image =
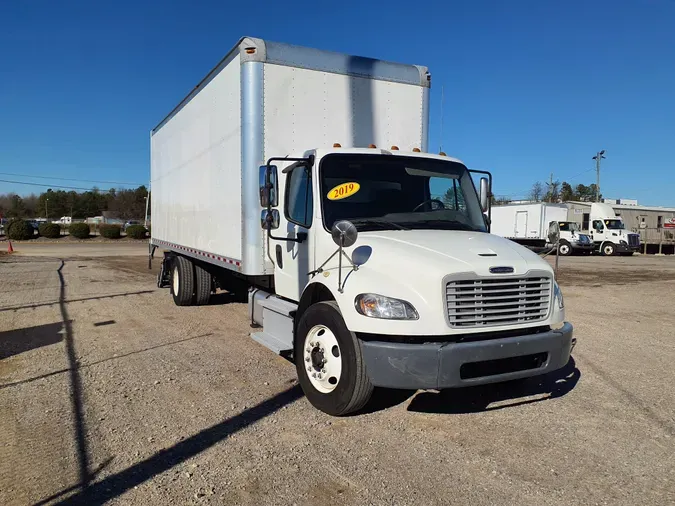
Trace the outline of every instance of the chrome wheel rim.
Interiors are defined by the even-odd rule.
[[[309,380],[313,387],[318,391],[325,394],[332,392],[339,383],[342,371],[342,364],[341,351],[337,340],[333,332],[327,327],[323,325],[316,325],[310,329],[306,336],[303,351],[303,365],[306,369]]]

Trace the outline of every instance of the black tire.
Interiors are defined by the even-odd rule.
[[[192,262],[183,256],[176,256],[172,262],[171,283],[171,292],[173,296],[174,303],[179,306],[188,306],[193,304],[194,298],[194,268]]]
[[[558,247],[558,254],[562,256],[567,256],[571,255],[573,251],[571,246],[569,242],[565,241],[561,241]]]
[[[338,305],[332,301],[317,303],[309,307],[301,317],[297,327],[296,337],[294,345],[294,358],[299,381],[305,395],[313,406],[323,412],[335,416],[342,416],[359,410],[367,404],[373,394],[373,387],[367,375],[360,345],[358,338],[348,330],[341,315]],[[342,368],[341,376],[334,390],[328,393],[322,393],[313,386],[308,376],[303,357],[306,335],[317,325],[322,325],[328,328],[334,335],[339,345]]]
[[[602,244],[601,249],[601,253],[605,256],[611,256],[615,255],[616,251],[616,249],[613,243],[609,242],[606,242]]]
[[[194,303],[197,305],[205,305],[209,302],[212,290],[212,276],[208,271],[199,265],[195,264],[194,266],[195,274],[195,298]]]

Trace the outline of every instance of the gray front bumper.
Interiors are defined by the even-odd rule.
[[[616,251],[619,253],[637,252],[640,251],[640,247],[639,243],[638,245],[631,246],[627,244],[618,243],[614,243]]]
[[[407,389],[440,389],[500,382],[548,373],[563,367],[568,363],[573,345],[573,326],[566,322],[562,329],[528,335],[470,342],[452,342],[415,344],[378,341],[361,341],[367,373],[373,385],[381,387]],[[540,364],[533,363],[533,368],[521,370],[523,362],[518,363],[518,356],[528,361],[530,356],[544,357]],[[480,375],[476,371],[486,371],[493,367],[502,371],[498,374]],[[467,378],[461,373],[463,365],[474,368]],[[510,363],[516,370],[509,370]]]

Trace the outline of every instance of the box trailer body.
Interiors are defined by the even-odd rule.
[[[427,152],[430,75],[425,67],[387,62],[246,38],[151,132],[152,191],[152,254],[157,247],[165,251],[157,286],[168,287],[178,306],[205,304],[217,288],[247,293],[254,340],[294,361],[302,391],[316,408],[337,416],[356,411],[368,401],[374,387],[440,389],[518,379],[558,370],[567,363],[574,343],[572,326],[566,321],[562,295],[549,264],[524,247],[489,233],[491,175],[482,172],[478,192],[469,170],[460,160]]]
[[[271,157],[302,153],[309,147],[332,147],[335,142],[347,147],[389,146],[393,143],[401,148],[426,150],[429,94],[429,76],[426,68],[379,61],[243,37],[235,47],[151,134],[152,243],[164,248],[175,249],[247,275],[268,275],[272,268],[265,252],[264,232],[260,226],[259,181],[258,167]]]
[[[529,244],[543,247],[548,242],[549,228],[550,222],[567,221],[567,209],[565,205],[540,203],[512,204],[493,206],[492,211],[491,232],[506,238],[511,239],[522,244]]]
[[[558,241],[558,254],[569,255],[576,252],[589,254],[592,250],[593,246],[589,236],[581,233],[577,224],[567,221],[568,209],[565,204],[545,203],[508,204],[492,207],[492,222],[491,232],[528,247],[537,248],[554,247]],[[557,242],[557,233],[561,234]]]

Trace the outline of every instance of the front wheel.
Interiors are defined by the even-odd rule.
[[[562,256],[567,256],[571,255],[572,251],[572,247],[571,246],[568,242],[564,241],[562,241],[559,245],[558,249],[558,253]]]
[[[613,243],[609,242],[602,244],[602,251],[603,255],[608,256],[613,256],[615,253],[615,247]]]
[[[373,392],[373,387],[366,373],[361,347],[357,338],[346,326],[336,302],[319,302],[309,307],[301,317],[297,329],[294,350],[295,361],[299,382],[307,398],[314,407],[330,415],[341,416],[357,411],[367,404]]]

